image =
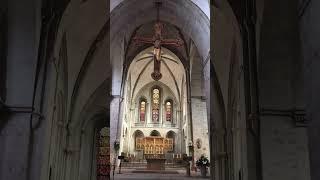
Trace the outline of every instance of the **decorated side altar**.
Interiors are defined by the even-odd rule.
[[[138,150],[142,150],[144,154],[144,158],[146,159],[147,163],[147,169],[150,170],[165,170],[165,164],[166,160],[165,157],[165,153],[169,151],[173,151],[173,139],[171,138],[166,138],[155,136],[150,136],[152,137],[137,138],[136,149]]]

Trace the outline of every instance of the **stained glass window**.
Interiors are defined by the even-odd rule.
[[[143,99],[140,103],[140,122],[144,122],[145,120],[146,105],[146,103]]]
[[[172,105],[171,101],[167,101],[165,106],[166,108],[166,121],[172,121]]]
[[[97,180],[109,180],[110,178],[110,147],[109,138],[110,140],[109,133],[109,129],[108,127],[104,127],[104,128],[97,132]]]
[[[158,88],[154,88],[152,92],[152,121],[155,122],[159,122],[159,117],[160,101],[160,90]]]

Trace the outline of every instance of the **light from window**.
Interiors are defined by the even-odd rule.
[[[145,101],[141,101],[140,106],[140,121],[143,122],[145,121],[145,117],[146,107],[146,102]]]
[[[167,121],[171,121],[172,119],[172,105],[170,101],[167,101],[166,104],[166,119]]]
[[[160,100],[160,90],[156,88],[154,88],[152,94],[153,94],[152,97],[152,118],[153,122],[159,122],[159,116]]]

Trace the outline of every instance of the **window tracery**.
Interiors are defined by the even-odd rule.
[[[166,121],[171,122],[172,120],[172,102],[169,100],[168,100],[165,105],[166,115]]]
[[[141,100],[140,102],[139,115],[140,122],[145,122],[146,107],[146,101],[145,100]]]
[[[159,118],[160,106],[160,92],[159,88],[154,88],[152,91],[152,121],[155,122],[159,122]]]

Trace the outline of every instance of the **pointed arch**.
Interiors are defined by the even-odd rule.
[[[173,139],[173,148],[171,152],[175,152],[175,147],[177,136],[176,138],[176,133],[173,131],[171,130],[167,132],[166,137],[167,138],[169,138]]]

